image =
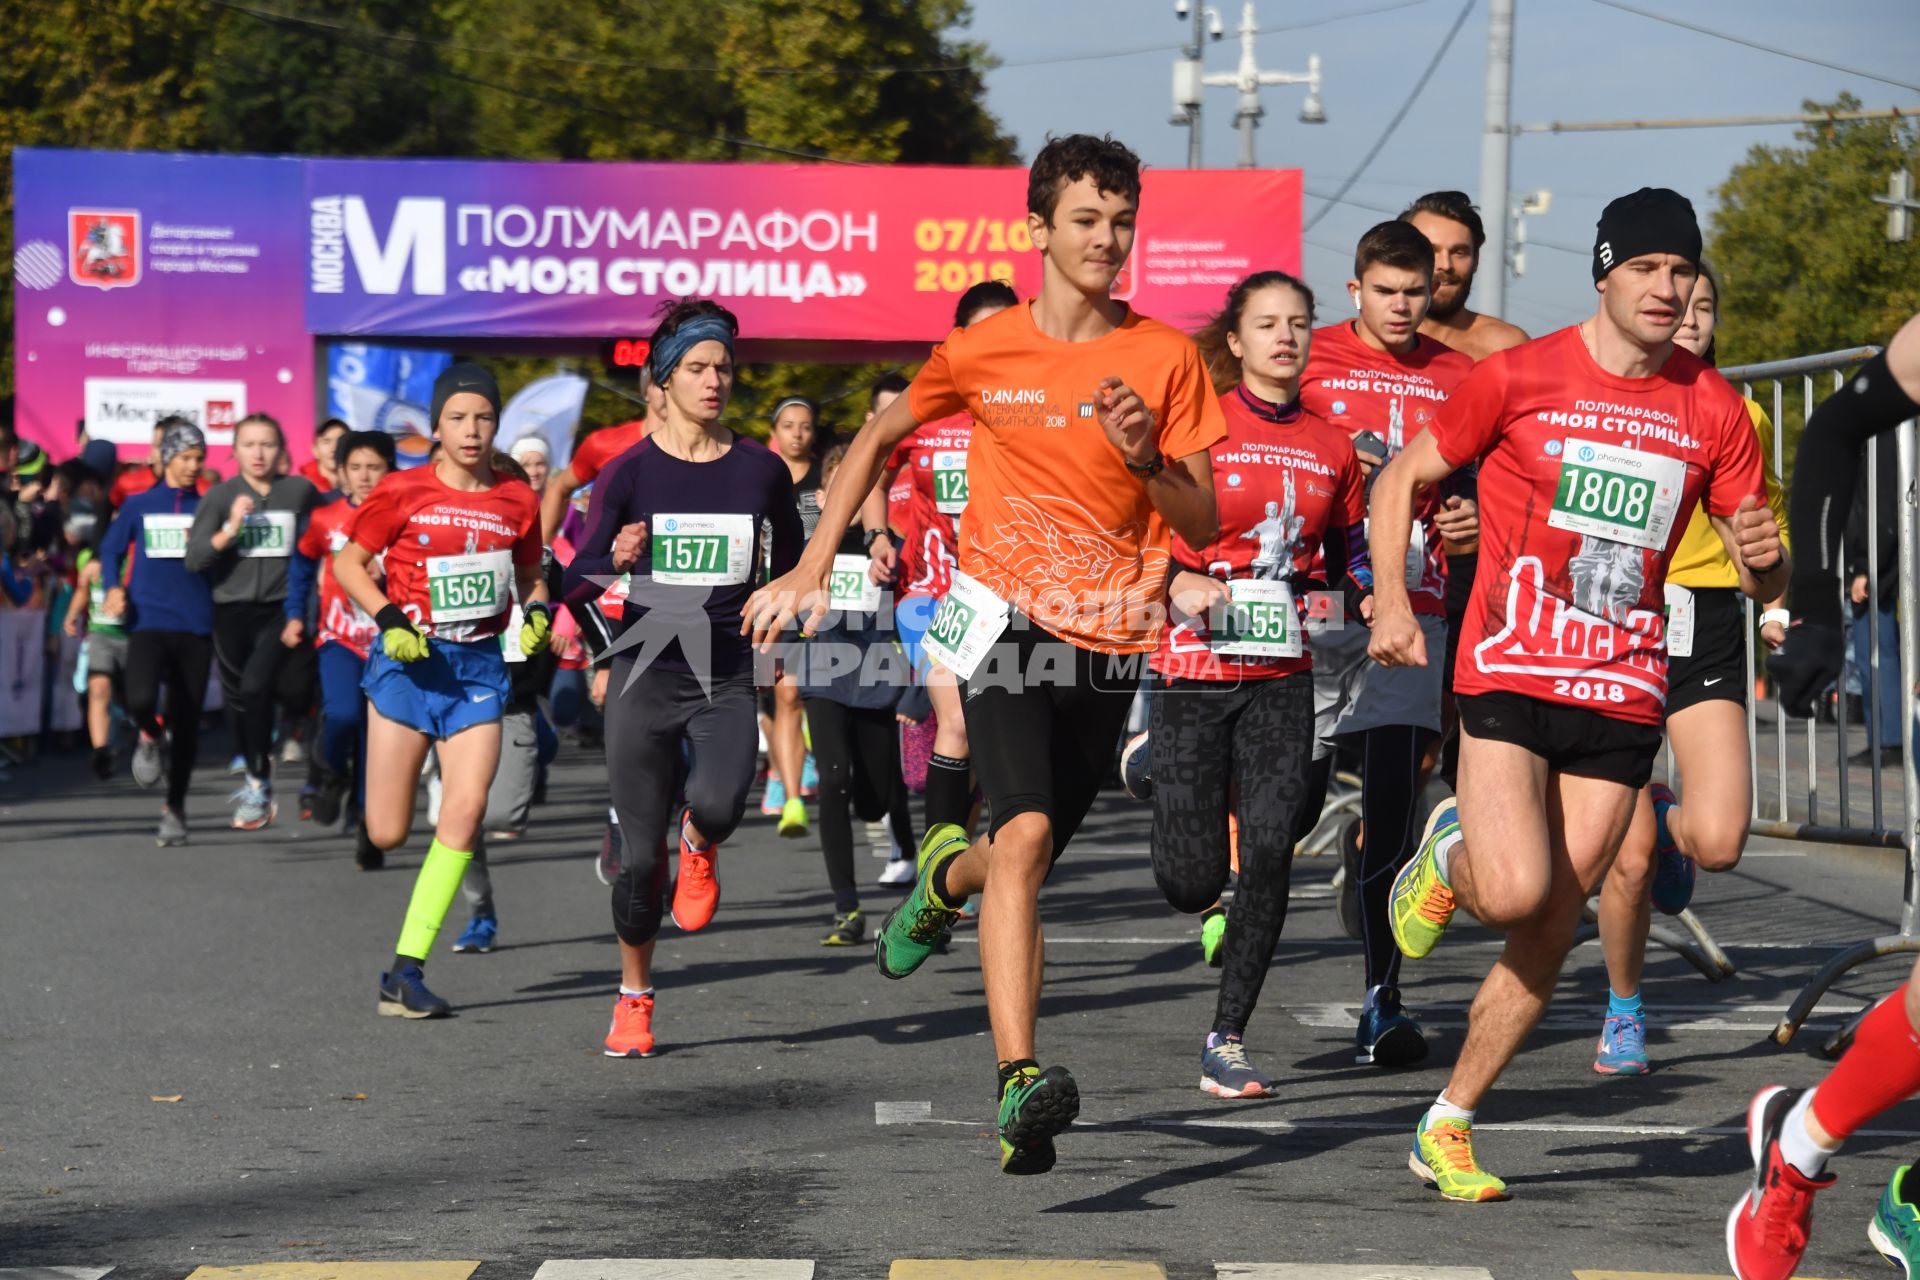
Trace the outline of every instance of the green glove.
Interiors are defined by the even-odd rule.
[[[390,659],[405,663],[416,662],[428,656],[429,646],[427,637],[398,606],[390,604],[380,610],[374,619],[381,630],[383,650]]]
[[[551,630],[551,607],[542,603],[532,603],[524,607],[524,621],[519,634],[519,643],[522,654],[529,658],[536,656],[547,646]]]

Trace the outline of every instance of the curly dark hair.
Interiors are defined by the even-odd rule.
[[[1486,238],[1483,222],[1476,207],[1466,193],[1458,190],[1448,190],[1427,193],[1413,201],[1399,216],[1399,221],[1410,222],[1416,214],[1425,213],[1455,221],[1467,227],[1476,255],[1481,250]]]
[[[1061,138],[1050,138],[1034,160],[1029,170],[1028,209],[1051,227],[1061,190],[1082,178],[1090,178],[1101,192],[1122,195],[1137,204],[1141,195],[1141,161],[1134,152],[1109,135],[1101,137],[1075,133]]]

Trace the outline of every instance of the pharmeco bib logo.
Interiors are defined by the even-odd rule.
[[[140,242],[140,213],[131,210],[69,209],[69,276],[76,284],[106,289],[135,285],[141,277]]]

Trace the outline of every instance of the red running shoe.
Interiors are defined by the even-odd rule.
[[[653,995],[633,996],[622,994],[617,999],[605,1045],[604,1055],[619,1058],[652,1057],[655,1042],[651,1029],[651,1018],[655,1002]]]
[[[1729,1261],[1739,1280],[1790,1280],[1809,1242],[1813,1195],[1834,1183],[1832,1174],[1813,1180],[1785,1160],[1779,1149],[1779,1133],[1793,1102],[1785,1088],[1771,1085],[1755,1095],[1748,1112],[1747,1131],[1755,1169],[1753,1185],[1733,1208],[1727,1220],[1727,1246]]]
[[[685,829],[690,813],[683,810],[680,825],[680,861],[671,910],[673,921],[685,931],[698,931],[711,922],[717,908],[720,892],[717,871],[718,844],[710,844],[705,850],[695,850],[686,842]]]

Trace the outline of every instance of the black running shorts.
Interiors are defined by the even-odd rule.
[[[1456,696],[1461,731],[1471,737],[1510,743],[1544,759],[1555,772],[1615,781],[1636,790],[1648,784],[1664,736],[1660,728],[1609,717],[1584,708],[1562,705],[1507,692]]]
[[[1034,811],[1048,816],[1052,824],[1053,857],[1056,861],[1085,817],[1113,766],[1126,717],[1144,674],[1148,655],[1105,655],[1061,641],[1015,610],[1007,629],[983,657],[972,678],[959,684],[972,761],[990,812],[989,836],[997,834],[1014,816]]]
[[[1718,699],[1744,704],[1746,696],[1748,636],[1742,592],[1733,588],[1693,590],[1695,619],[1691,653],[1687,656],[1669,656],[1668,678],[1669,688],[1665,711],[1668,716],[1687,707]]]

